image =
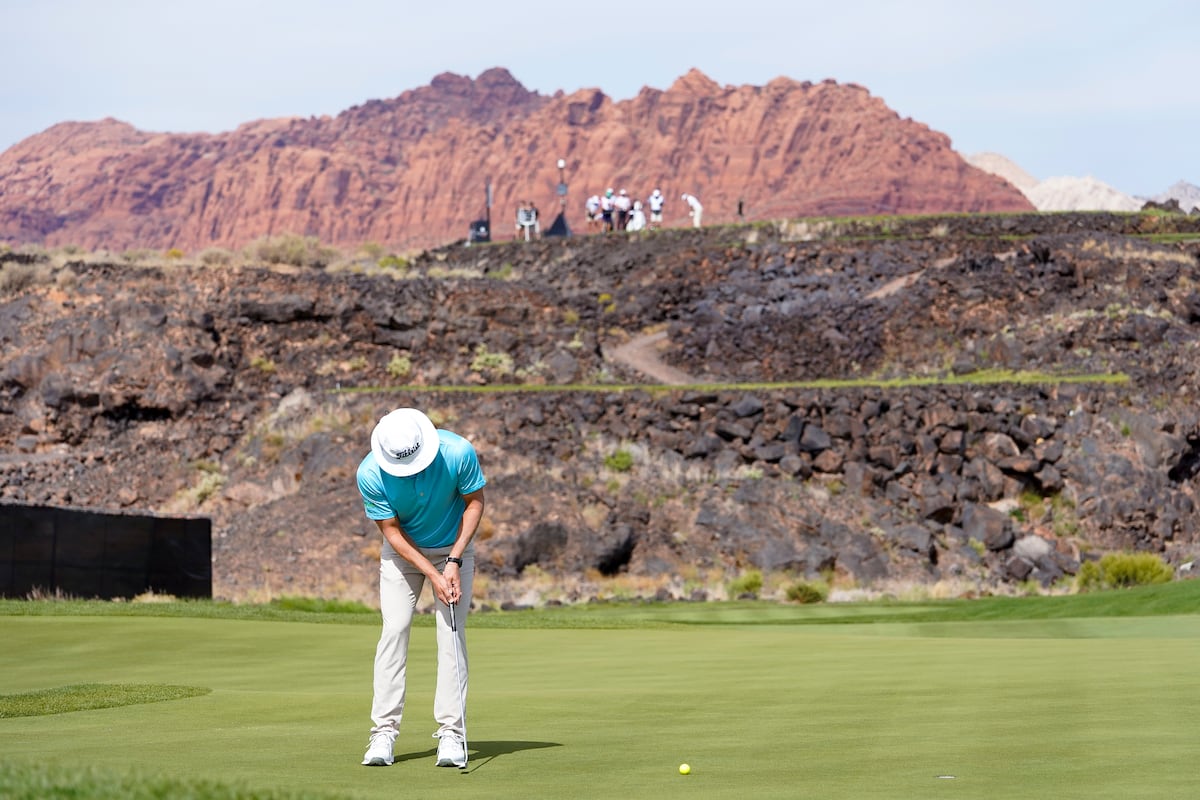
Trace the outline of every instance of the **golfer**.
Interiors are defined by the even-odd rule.
[[[434,710],[438,739],[437,766],[466,766],[465,701],[468,683],[465,623],[471,597],[474,563],[472,541],[483,512],[485,479],[472,444],[452,431],[438,430],[424,413],[414,408],[401,408],[384,415],[371,434],[371,451],[358,466],[357,483],[368,517],[376,523],[384,539],[380,564],[380,602],[383,626],[374,661],[372,727],[363,765],[386,766],[394,763],[394,744],[404,712],[408,645],[417,600],[427,579],[436,600],[437,677]]]
[[[689,215],[692,219],[693,228],[700,228],[703,210],[703,206],[695,195],[684,193],[680,197],[689,207]]]

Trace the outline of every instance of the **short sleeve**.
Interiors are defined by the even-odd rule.
[[[484,476],[474,447],[464,441],[464,447],[462,451],[458,468],[457,483],[459,494],[466,495],[478,491],[486,486],[486,480]]]
[[[373,462],[373,456],[369,455],[360,463],[357,473],[357,485],[364,504],[364,509],[367,517],[372,520],[385,520],[396,516],[387,499],[377,466]]]

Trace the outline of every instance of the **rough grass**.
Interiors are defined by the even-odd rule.
[[[357,601],[303,597],[297,596],[282,596],[272,601],[271,605],[276,608],[310,613],[331,614],[376,614],[375,610]]]
[[[346,795],[266,789],[221,781],[183,780],[91,767],[5,763],[0,760],[0,796],[8,800],[167,800],[300,800],[334,800]]]
[[[912,622],[972,622],[1162,616],[1200,613],[1200,578],[1153,585],[1069,595],[988,597],[964,599],[902,601],[891,599],[810,605],[766,601],[676,602],[614,601],[565,606],[550,606],[511,611],[472,612],[472,628],[511,629],[576,628],[657,628],[662,626],[725,624],[814,625]],[[76,599],[0,600],[0,616],[129,616],[225,619],[248,621],[378,625],[378,612],[365,613],[362,605],[306,598],[283,598],[270,604],[255,605],[213,601],[187,600],[138,604]],[[432,615],[421,614],[414,624],[424,627],[433,625]]]

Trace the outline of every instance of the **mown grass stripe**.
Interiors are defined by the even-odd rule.
[[[166,701],[198,696],[210,693],[212,689],[201,687],[148,684],[77,684],[17,694],[0,695],[0,718],[9,718],[48,715]]]

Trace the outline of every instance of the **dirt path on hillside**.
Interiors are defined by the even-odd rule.
[[[671,366],[662,360],[659,353],[661,344],[667,340],[667,333],[664,331],[637,337],[615,349],[605,352],[606,358],[629,367],[659,383],[667,385],[684,385],[700,383],[697,379]]]

